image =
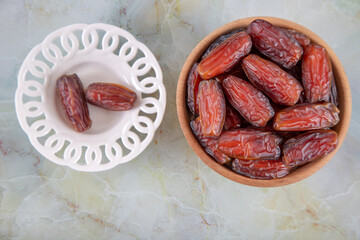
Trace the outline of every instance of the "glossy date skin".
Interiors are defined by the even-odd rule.
[[[301,93],[303,89],[300,83],[291,75],[283,70],[277,65],[254,54],[251,54],[244,58],[242,62],[242,66],[245,72],[252,84],[261,90],[276,103],[287,106],[291,106],[297,103],[299,99]]]
[[[211,44],[205,51],[201,58],[202,59],[206,57],[210,52],[222,43],[230,37],[237,33],[241,31],[243,31],[246,29],[236,29],[228,33],[224,34],[219,37],[213,42]]]
[[[206,136],[219,136],[222,130],[224,124],[226,112],[226,105],[225,98],[221,86],[219,82],[215,80],[209,80],[205,81],[201,81],[199,88],[198,99],[199,113],[203,134]]]
[[[203,79],[210,79],[216,76],[228,71],[238,63],[240,62],[243,57],[247,55],[250,51],[252,46],[251,37],[244,31],[235,34],[230,37],[223,42],[214,49],[203,59],[201,61],[198,66],[198,72]]]
[[[256,130],[250,129],[234,129],[232,130],[224,131],[218,138],[218,149],[225,154],[231,157],[245,159],[279,159],[281,152],[280,148],[281,138],[275,134],[271,132],[264,132]]]
[[[315,44],[311,44],[305,47],[302,62],[302,80],[306,98],[307,102],[311,103],[322,102],[320,101],[328,102],[330,101],[331,89],[331,82],[333,74],[330,60],[325,48]]]
[[[85,95],[86,101],[92,104],[105,109],[113,111],[121,111],[130,110],[134,105],[137,98],[136,93],[129,89],[119,84],[109,83],[92,83],[86,88]]]
[[[301,165],[318,159],[331,153],[336,147],[338,143],[338,136],[336,132],[331,130],[317,130],[315,131],[311,131],[291,139],[285,142],[283,149],[283,161],[285,165],[289,168],[297,167]]]
[[[336,106],[331,103],[313,104],[305,103],[303,104],[299,104],[295,106],[281,110],[275,116],[273,124],[273,128],[278,131],[304,131],[317,129],[321,129],[335,126],[339,121],[339,110]]]
[[[281,160],[266,160],[268,159],[260,160],[252,160],[234,159],[232,163],[232,170],[237,173],[251,178],[258,179],[272,179],[281,178],[289,174],[289,170]]]
[[[227,130],[240,127],[241,125],[241,118],[238,112],[232,107],[228,104],[226,104],[226,115],[224,124],[223,129],[226,130]]]
[[[219,164],[225,164],[227,163],[232,159],[226,155],[218,150],[217,147],[217,138],[211,137],[206,137],[202,132],[201,126],[199,117],[196,119],[190,122],[190,126],[192,130],[192,131],[200,144],[208,154],[214,158]]]
[[[66,115],[74,130],[78,132],[83,132],[91,127],[92,123],[91,119],[90,119],[88,107],[86,102],[82,83],[79,78],[75,73],[71,75],[63,75],[58,78],[56,84],[56,91]]]
[[[230,75],[222,81],[222,85],[226,96],[231,105],[250,123],[255,126],[260,127],[265,126],[268,121],[273,117],[274,111],[269,101],[265,95],[260,91],[254,87],[249,83],[237,77]]]
[[[273,61],[277,63],[285,68],[289,69],[294,66],[301,58],[303,53],[303,49],[299,44],[286,30],[273,25],[265,20],[259,19],[255,19],[249,26],[247,31],[250,35],[254,46],[263,54],[268,57]]]
[[[187,81],[187,104],[190,111],[196,116],[198,115],[198,110],[197,97],[199,89],[199,85],[202,80],[200,76],[197,71],[197,63],[195,63],[191,69]]]

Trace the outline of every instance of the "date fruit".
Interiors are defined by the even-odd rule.
[[[219,164],[223,164],[227,163],[231,160],[228,156],[221,152],[217,149],[217,138],[215,137],[206,137],[202,132],[201,126],[199,117],[196,119],[190,122],[190,126],[192,130],[192,131],[200,144],[208,154],[214,158]]]
[[[303,89],[301,85],[293,76],[286,72],[277,65],[254,54],[251,54],[244,58],[242,62],[242,66],[251,83],[261,90],[276,103],[287,106],[291,106],[297,103],[299,99],[300,94]]]
[[[299,104],[295,106],[281,110],[275,116],[273,124],[273,128],[278,131],[303,131],[319,129],[335,126],[339,121],[339,110],[336,106],[331,103],[313,104],[306,103],[302,104]]]
[[[291,139],[285,142],[283,149],[283,161],[285,165],[289,168],[295,167],[318,159],[322,157],[327,155],[335,149],[338,143],[338,136],[336,132],[331,130],[318,130],[305,133],[301,135]]]
[[[57,94],[60,99],[61,103],[66,115],[70,122],[73,128],[78,132],[82,132],[90,128],[92,124],[89,114],[87,103],[86,104],[82,83],[79,78],[75,73],[71,75],[63,75],[58,78],[56,84],[56,88]]]
[[[202,59],[198,66],[198,71],[200,75],[203,79],[210,79],[227,71],[228,71],[238,63],[240,62],[243,57],[247,55],[250,51],[252,46],[251,37],[244,31],[235,34],[227,39],[210,52],[204,59]]]
[[[249,122],[253,125],[259,127],[265,126],[268,121],[274,116],[274,111],[269,101],[265,95],[260,91],[254,87],[249,83],[237,77],[230,75],[222,81],[222,85],[226,96],[231,105]]]
[[[105,109],[113,111],[121,111],[130,110],[134,105],[137,98],[136,93],[129,89],[119,84],[109,83],[92,83],[86,88],[85,95],[86,101],[92,104]]]
[[[201,59],[205,58],[210,52],[222,43],[227,39],[237,33],[241,31],[243,31],[246,29],[236,29],[219,37],[213,42],[211,44],[206,50],[202,56]]]
[[[303,48],[310,44],[311,41],[309,37],[304,34],[294,30],[290,29],[286,29],[286,30],[291,36],[295,38],[295,40],[299,43],[302,48]]]
[[[224,124],[226,112],[226,104],[224,95],[222,91],[220,83],[215,80],[209,80],[205,81],[201,81],[200,83],[198,97],[199,115],[203,133],[206,136],[219,136],[222,130]]]
[[[227,130],[240,127],[241,125],[241,117],[240,117],[238,112],[232,107],[228,104],[226,104],[226,115],[224,124],[223,129],[226,130]]]
[[[251,178],[258,179],[274,179],[283,177],[289,174],[289,170],[281,160],[266,160],[268,159],[260,160],[251,160],[235,159],[232,163],[232,170],[237,173]]]
[[[305,47],[302,62],[302,80],[306,98],[308,103],[314,103],[323,101],[328,102],[330,101],[331,87],[331,79],[333,75],[332,70],[331,63],[328,55],[325,48],[315,44],[311,44]]]
[[[224,131],[218,138],[218,149],[225,154],[231,157],[245,159],[279,159],[281,152],[280,148],[281,138],[275,134],[271,132],[264,132],[256,130],[250,129],[235,129]]]
[[[268,57],[275,62],[288,69],[296,65],[296,64],[301,58],[303,53],[303,49],[295,39],[283,29],[273,25],[265,20],[259,19],[255,19],[249,26],[247,31],[250,35],[254,45],[261,53]]]
[[[187,81],[187,104],[189,108],[189,109],[195,116],[198,115],[197,95],[198,95],[200,81],[202,80],[200,76],[197,71],[197,63],[195,63],[191,69]]]

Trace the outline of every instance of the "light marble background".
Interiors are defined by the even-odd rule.
[[[289,1],[187,0],[182,1],[162,0],[128,0],[124,1],[102,0],[57,1],[53,0],[0,0],[0,235],[0,239],[360,239],[360,127],[360,93],[360,0],[326,0],[322,1],[304,0]],[[235,19],[260,15],[282,17],[299,23],[320,35],[335,51],[345,68],[351,85],[353,104],[352,120],[346,140],[334,158],[321,170],[307,179],[289,186],[270,189],[249,187],[232,182],[213,172],[192,152],[182,133],[176,116],[175,95],[178,75],[186,57],[199,40],[218,27]],[[41,42],[46,35],[62,26],[78,22],[89,23],[101,22],[113,24],[129,31],[152,50],[159,61],[163,70],[168,99],[165,117],[150,146],[135,160],[105,172],[97,173],[83,173],[53,164],[34,150],[18,123],[14,110],[14,95],[17,85],[17,74],[23,60],[32,47]]]

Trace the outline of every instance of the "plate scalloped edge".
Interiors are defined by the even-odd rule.
[[[163,118],[166,105],[166,93],[161,69],[153,53],[142,43],[138,41],[127,31],[109,24],[96,23],[94,24],[75,24],[63,27],[53,32],[46,37],[43,42],[33,48],[26,57],[20,69],[18,76],[18,86],[15,96],[16,113],[22,129],[26,132],[31,143],[43,156],[57,164],[66,166],[79,171],[93,172],[111,169],[119,164],[127,162],[138,156],[150,143]],[[96,142],[96,135],[93,136],[75,132],[71,134],[60,124],[59,119],[55,121],[48,103],[44,103],[44,92],[49,90],[51,75],[54,70],[60,68],[66,62],[89,54],[104,55],[119,58],[130,71],[127,81],[137,94],[140,99],[140,104],[129,114],[122,114],[122,121],[123,125],[115,124],[114,128],[107,132],[108,138],[102,142]],[[121,44],[121,39],[126,39],[125,43]],[[142,57],[137,57],[140,51]]]

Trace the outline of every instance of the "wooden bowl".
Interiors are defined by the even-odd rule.
[[[285,19],[270,17],[251,17],[234,21],[222,26],[211,33],[198,43],[188,57],[181,71],[178,82],[176,99],[178,116],[182,130],[188,142],[197,155],[202,159],[202,161],[215,171],[225,177],[236,182],[252,186],[261,187],[276,187],[291,184],[297,182],[310,176],[323,167],[335,154],[343,142],[349,127],[351,112],[351,94],[348,80],[343,67],[338,58],[328,44],[317,35],[303,26]],[[334,75],[336,79],[336,84],[338,93],[340,114],[340,122],[334,128],[339,137],[339,143],[336,149],[330,154],[320,159],[305,165],[292,172],[288,175],[280,179],[262,180],[249,178],[238,174],[219,164],[211,157],[207,154],[198,142],[192,132],[189,125],[189,113],[187,109],[186,98],[186,83],[189,72],[194,63],[198,60],[206,49],[215,39],[224,34],[238,28],[245,28],[254,20],[259,18],[266,20],[279,27],[288,28],[301,32],[309,36],[312,41],[326,48],[331,60]]]

